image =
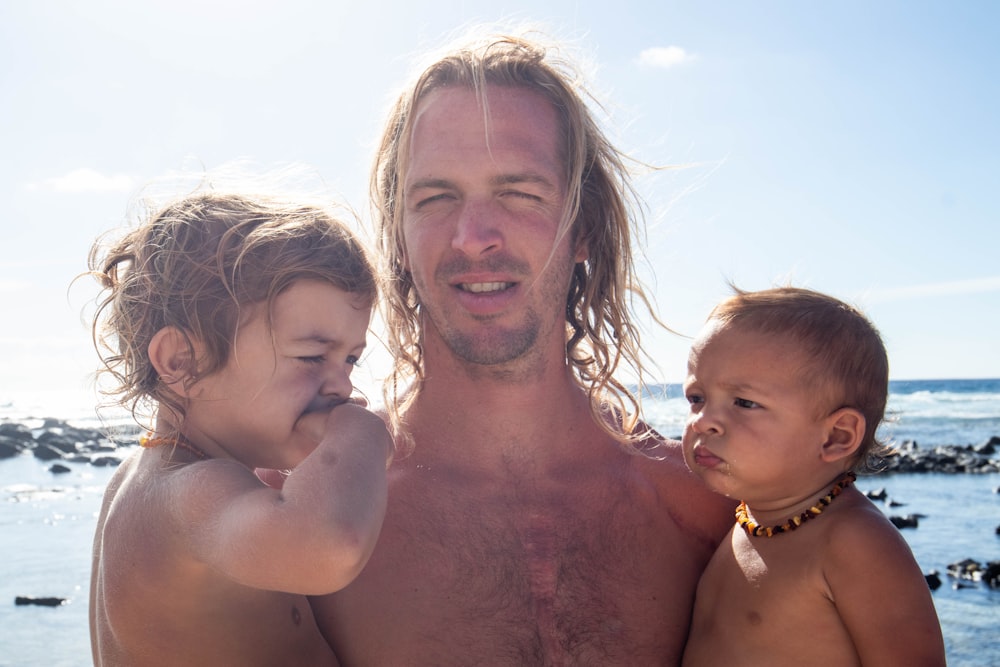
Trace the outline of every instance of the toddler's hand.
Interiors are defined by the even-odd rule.
[[[349,442],[361,442],[372,447],[384,447],[386,455],[386,466],[391,461],[394,450],[392,439],[382,418],[365,408],[367,404],[364,399],[352,400],[333,408],[328,414],[325,423],[325,436],[335,440],[344,439]]]
[[[359,405],[363,407],[367,405],[367,401],[360,397],[353,397],[349,399],[313,405],[307,412],[300,417],[295,426],[295,431],[317,446],[327,432],[327,422],[334,409],[339,405],[352,404]]]

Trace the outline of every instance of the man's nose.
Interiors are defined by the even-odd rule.
[[[503,237],[500,228],[502,220],[502,214],[496,202],[470,199],[464,203],[459,212],[452,240],[452,247],[469,257],[478,257],[484,254],[500,249],[503,244]]]

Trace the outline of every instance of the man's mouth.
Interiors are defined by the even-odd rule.
[[[467,292],[480,294],[494,292],[499,292],[513,287],[515,283],[511,282],[484,282],[480,283],[460,283],[457,288]]]

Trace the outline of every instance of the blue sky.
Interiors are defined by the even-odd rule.
[[[0,5],[0,190],[5,205],[0,250],[0,369],[0,404],[38,390],[79,396],[96,361],[80,313],[93,290],[68,284],[83,269],[93,237],[123,221],[128,200],[142,184],[167,172],[247,158],[264,167],[298,161],[314,168],[328,187],[365,214],[367,168],[388,100],[409,75],[413,57],[468,23],[530,19],[571,42],[590,61],[595,91],[609,111],[608,129],[622,147],[646,162],[684,168],[640,176],[638,183],[648,205],[647,278],[663,319],[677,331],[693,334],[731,280],[748,290],[789,282],[828,292],[863,307],[881,330],[889,349],[893,378],[1000,377],[1000,266],[995,259],[1000,248],[1000,39],[1000,5],[992,2],[694,2],[485,1],[365,3],[241,0],[53,0],[45,3],[9,2]],[[681,380],[688,341],[649,329],[644,339],[664,381]],[[374,354],[367,374],[376,378],[384,364]]]

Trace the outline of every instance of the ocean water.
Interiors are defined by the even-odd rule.
[[[56,476],[48,471],[49,465],[25,454],[0,464],[0,667],[77,667],[91,664],[87,610],[92,536],[103,490],[114,469],[69,463],[72,472]],[[885,489],[890,499],[904,505],[884,510],[889,514],[924,514],[917,529],[902,530],[924,572],[939,570],[944,583],[933,595],[945,638],[949,664],[953,667],[1000,666],[1000,592],[979,584],[959,588],[945,573],[948,564],[969,558],[982,562],[1000,559],[1000,472],[980,475],[900,474],[860,478],[857,486],[863,490]],[[1000,380],[893,381],[888,407],[894,418],[881,434],[898,442],[914,439],[921,446],[979,444],[1000,433]],[[687,407],[677,384],[658,386],[644,402],[645,416],[662,434],[677,435],[681,432]],[[0,420],[26,421],[28,417],[61,416],[75,424],[89,427],[98,424],[91,409],[62,404],[54,410],[43,400],[0,400]],[[69,599],[62,607],[14,606],[15,596],[55,596]]]

